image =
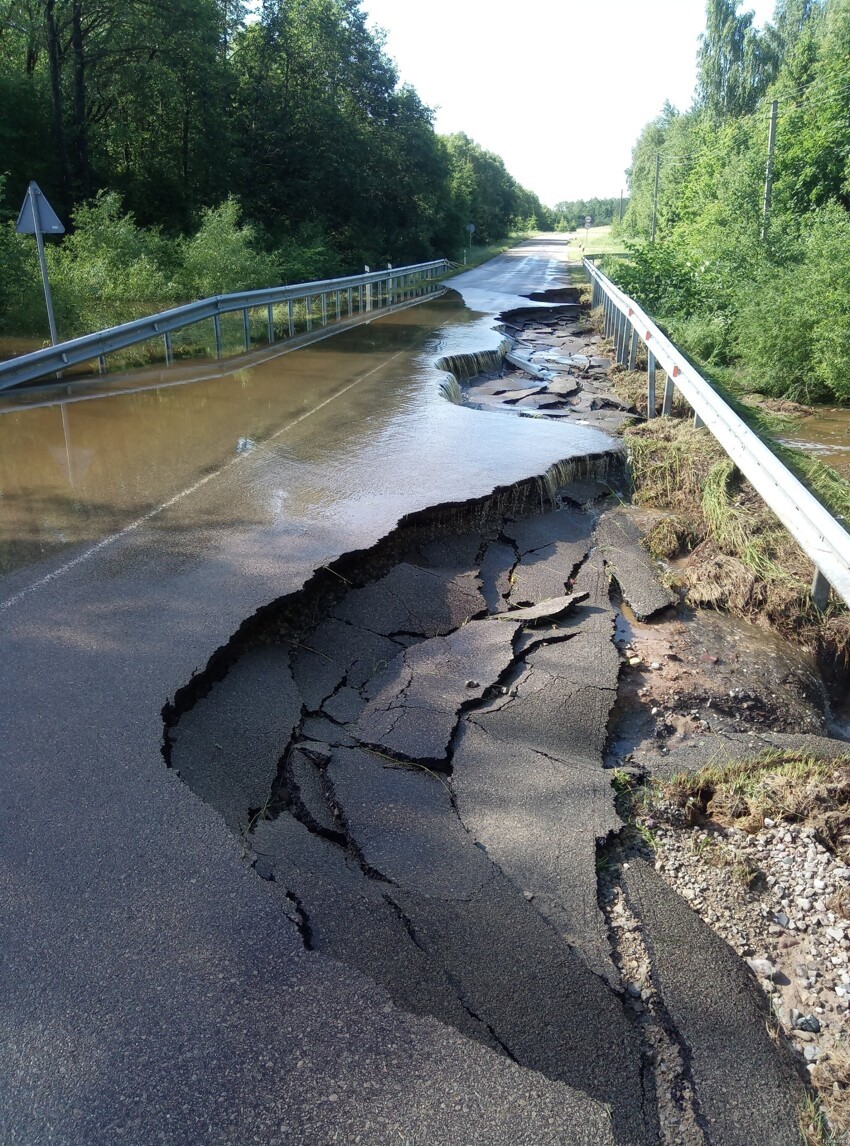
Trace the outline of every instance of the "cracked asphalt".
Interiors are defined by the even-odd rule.
[[[291,659],[296,687],[314,699],[281,747],[284,763],[244,841],[255,869],[281,897],[281,910],[293,919],[306,950],[329,955],[381,984],[398,1008],[451,1026],[472,1044],[564,1085],[610,1114],[610,1127],[594,1132],[621,1145],[663,1142],[655,1097],[656,1075],[612,956],[611,934],[598,900],[597,847],[622,827],[603,753],[622,666],[614,639],[613,583],[645,613],[668,608],[671,600],[619,510],[595,506],[568,485],[561,490],[562,508],[529,517],[492,518],[486,528],[410,547],[383,573],[351,586],[316,625],[263,651],[279,661],[273,671],[252,650],[175,725],[175,745],[209,754],[200,712],[233,682],[234,696],[246,687],[239,669],[255,673],[258,695],[277,687]],[[797,1090],[789,1062],[766,1035],[758,989],[745,967],[650,870],[635,868],[624,882],[645,927],[657,987],[687,1068],[702,1142],[794,1142]],[[197,759],[182,777],[208,800],[197,782]],[[757,1077],[764,1097],[750,1104],[747,1087]]]
[[[4,576],[0,668],[3,734],[0,738],[0,947],[3,951],[0,1022],[0,1141],[31,1144],[317,1142],[611,1142],[609,1113],[582,1090],[509,1060],[488,1033],[474,1040],[424,1007],[395,1006],[389,985],[303,942],[298,902],[253,868],[245,849],[244,822],[276,768],[265,735],[286,737],[291,718],[287,672],[279,668],[281,706],[264,730],[237,722],[259,753],[234,789],[206,776],[208,803],[164,765],[162,711],[255,612],[299,589],[315,570],[390,533],[400,517],[443,503],[458,504],[544,475],[555,462],[617,451],[604,435],[506,420],[478,430],[480,416],[439,398],[439,371],[420,364],[453,345],[457,300],[412,311],[278,360],[299,384],[267,391],[269,440],[225,467],[194,438],[176,487],[161,473],[160,507],[146,520],[120,520],[121,534],[92,513],[79,536]],[[477,319],[456,339],[459,351],[491,344],[490,319]],[[381,351],[384,325],[417,365],[407,375]],[[303,378],[315,380],[320,409],[304,421]],[[362,654],[363,679],[387,651],[376,640]],[[479,1033],[483,1023],[447,997],[445,1007]],[[268,694],[247,684],[241,704],[265,706]],[[208,752],[229,756],[230,747],[199,728]],[[117,489],[130,462],[113,458],[108,471]],[[329,718],[313,718],[315,733],[342,734]],[[344,346],[365,340],[370,353],[345,357]],[[329,471],[340,478],[332,498],[326,491]]]
[[[601,512],[593,484],[563,485],[555,512],[513,512],[504,497],[464,508],[460,484],[446,483],[460,528],[414,542],[376,573],[364,548],[360,573],[327,601],[306,599],[297,629],[240,625],[270,601],[282,608],[313,571],[340,556],[330,533],[311,543],[311,567],[269,552],[269,534],[236,527],[212,544],[139,534],[34,590],[7,617],[3,668],[9,719],[2,745],[4,970],[0,1052],[0,1139],[23,1143],[550,1143],[627,1146],[659,1142],[654,1076],[617,976],[596,888],[596,845],[619,826],[602,757],[620,675],[609,583],[611,572],[637,613],[666,607],[665,590],[615,515]],[[796,1128],[787,1062],[763,1033],[756,984],[703,937],[674,895],[657,893],[651,874],[636,871],[628,887],[645,927],[674,1037],[681,1041],[707,1142],[790,1143]],[[524,252],[521,263],[473,272],[465,287],[487,310],[535,286],[563,285],[556,242]],[[238,474],[232,473],[194,507],[200,523],[206,504],[230,497],[238,521]],[[365,542],[391,531],[399,505],[389,497]],[[765,1102],[748,1102],[750,1076],[764,1086]]]

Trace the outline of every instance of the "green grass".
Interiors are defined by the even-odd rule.
[[[580,261],[582,254],[580,247],[585,246],[584,255],[625,254],[627,249],[622,238],[611,236],[611,225],[602,227],[591,227],[587,233],[587,242],[585,243],[585,229],[579,229],[576,233],[575,241],[570,243],[569,253],[571,260]]]

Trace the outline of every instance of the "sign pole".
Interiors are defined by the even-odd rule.
[[[49,284],[38,202],[36,198],[36,190],[31,182],[27,193],[30,200],[34,225],[34,231],[36,239],[49,325],[50,330],[51,342],[54,346],[59,342],[58,337],[51,293]]]

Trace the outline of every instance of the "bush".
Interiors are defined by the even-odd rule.
[[[781,265],[766,266],[755,281],[744,285],[738,294],[737,349],[749,381],[764,392],[809,401],[825,398],[850,399],[850,219],[839,205],[831,205],[812,214],[808,228],[802,233],[796,251]]]
[[[115,192],[106,192],[77,208],[73,216],[73,231],[60,246],[52,246],[49,252],[51,282],[54,290],[58,321],[65,337],[125,321],[178,300],[179,294],[175,279],[177,253],[174,243],[164,238],[158,230],[138,228],[132,214],[122,214],[120,198]]]
[[[677,316],[687,316],[713,309],[715,301],[707,289],[707,282],[698,261],[671,244],[659,242],[640,245],[628,244],[629,256],[627,260],[608,260],[605,265],[607,271],[611,262],[610,272],[624,291],[630,295],[653,315],[661,319]]]
[[[0,322],[0,331],[7,334],[41,336],[47,339],[48,325],[34,238],[15,234],[13,223],[0,226]]]
[[[200,228],[194,236],[182,243],[182,267],[178,277],[184,297],[195,299],[243,290],[257,289],[279,283],[281,279],[277,256],[258,249],[256,229],[250,224],[240,225],[240,207],[235,199],[229,198],[219,206],[204,211]]]

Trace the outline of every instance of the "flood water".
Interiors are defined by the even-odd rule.
[[[850,409],[843,407],[817,409],[814,414],[802,420],[791,436],[781,439],[783,443],[803,450],[813,455],[826,464],[832,467],[850,481]]]
[[[311,529],[337,530],[344,541],[368,534],[374,504],[398,504],[398,515],[452,498],[482,496],[498,486],[543,472],[556,461],[609,448],[610,440],[598,432],[508,415],[484,414],[451,404],[439,392],[444,374],[433,365],[441,355],[492,349],[500,342],[491,317],[468,311],[455,293],[391,314],[308,347],[286,353],[263,352],[252,366],[194,367],[195,380],[182,382],[180,373],[143,372],[74,388],[4,396],[0,400],[0,577],[9,591],[165,506],[178,528],[272,527],[309,537]],[[204,498],[183,498],[201,483],[208,483]],[[236,473],[239,482],[215,480]]]

